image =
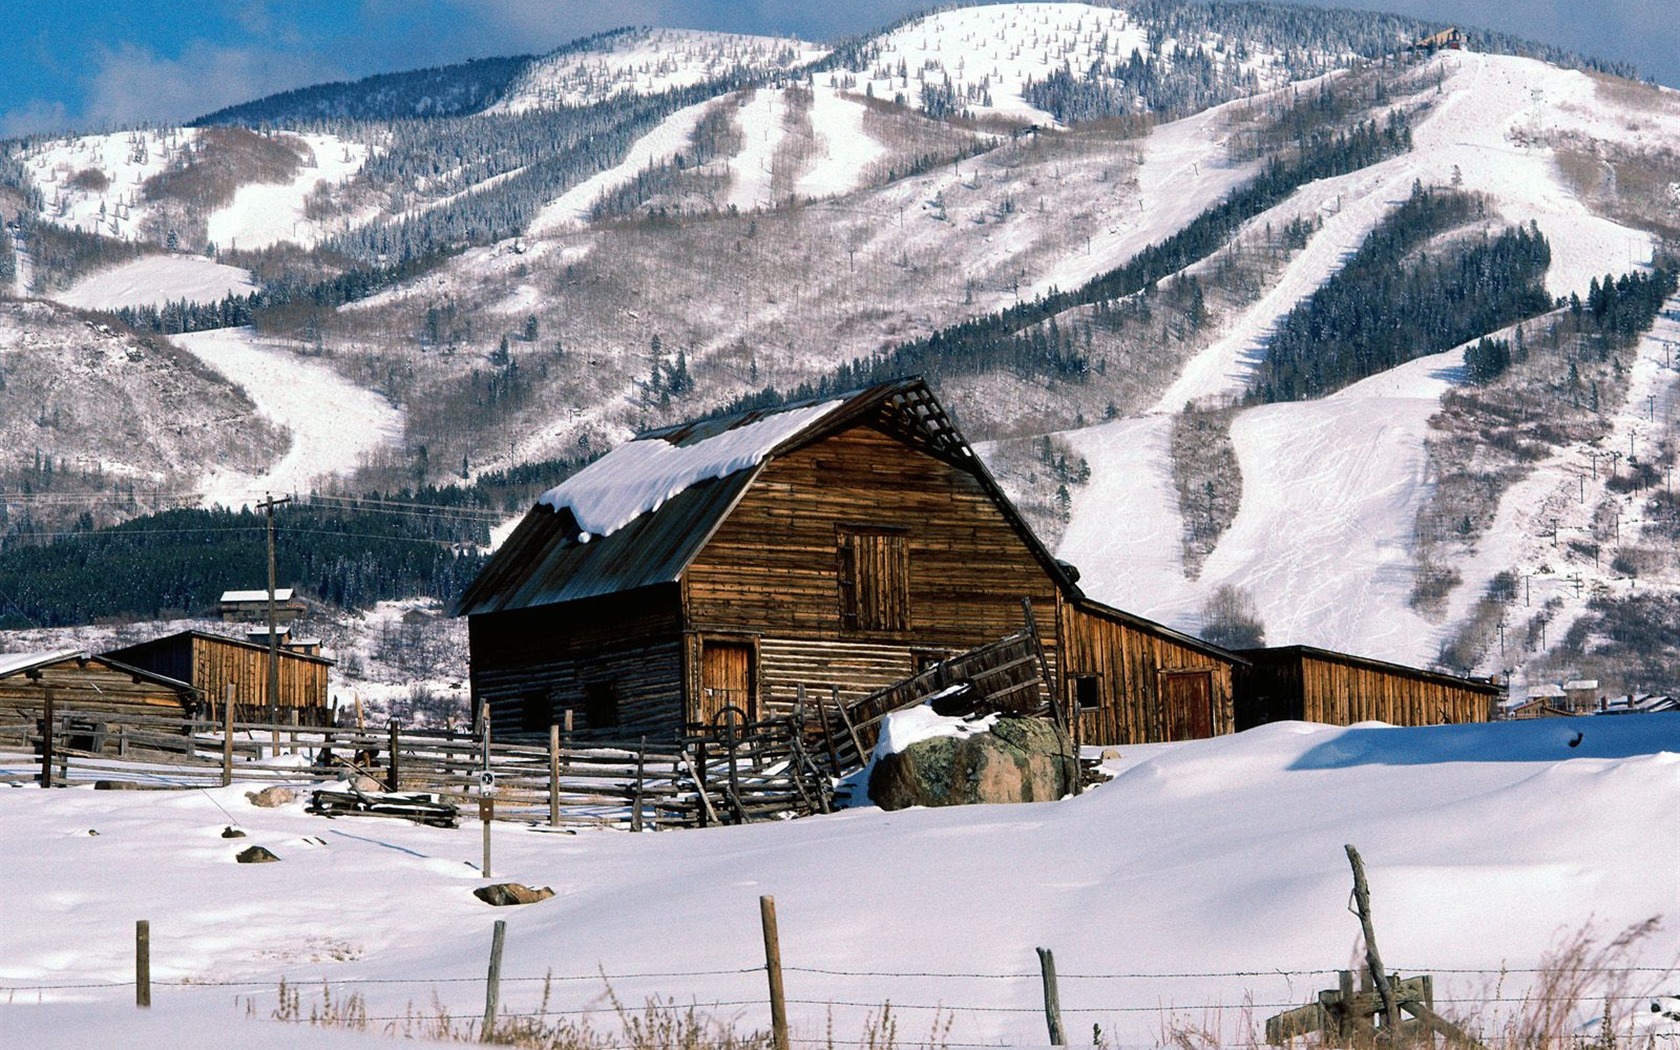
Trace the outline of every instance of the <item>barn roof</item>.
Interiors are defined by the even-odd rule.
[[[224,591],[220,598],[220,603],[254,603],[259,602],[267,604],[268,592],[265,588],[260,590],[232,590]],[[294,592],[293,588],[277,588],[274,593],[275,601],[280,602],[286,602],[292,599]]]
[[[81,664],[96,662],[116,671],[127,674],[138,680],[144,680],[190,693],[194,691],[191,685],[173,678],[126,664],[113,659],[108,655],[90,655],[86,650],[64,649],[36,653],[0,654],[0,679],[74,660]]]
[[[546,605],[675,582],[721,524],[768,460],[863,423],[975,475],[1054,580],[1076,594],[1071,578],[1032,533],[920,378],[911,377],[827,398],[818,398],[650,431],[612,451],[542,496],[451,609],[453,615],[469,615]]]
[[[120,658],[124,656],[177,645],[193,638],[200,638],[227,645],[267,653],[267,645],[254,643],[240,638],[194,629],[188,629],[109,651],[102,655],[106,658]],[[303,653],[280,646],[277,651],[281,659],[289,658],[331,666],[336,662],[330,658]]]
[[[1463,677],[1305,645],[1294,645],[1240,650],[1239,654],[1255,663],[1281,660],[1296,660],[1306,657],[1417,679],[1491,695],[1505,695],[1505,687],[1490,680]]]

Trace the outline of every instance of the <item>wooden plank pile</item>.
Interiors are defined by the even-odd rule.
[[[438,799],[435,795],[427,793],[366,793],[351,785],[347,790],[320,789],[313,792],[306,811],[328,817],[349,816],[394,817],[441,828],[454,828],[458,826],[459,807]]]

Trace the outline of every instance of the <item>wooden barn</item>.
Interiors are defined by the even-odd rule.
[[[94,656],[80,650],[62,650],[50,652],[0,655],[0,724],[40,718],[50,689],[56,710],[106,715],[141,714],[181,717],[197,712],[198,693],[186,682],[127,665],[106,656]]]
[[[1232,728],[1232,654],[1089,601],[1022,520],[924,383],[911,378],[848,394],[655,431],[620,447],[543,496],[453,607],[468,618],[473,700],[490,705],[495,732],[542,731],[569,708],[581,735],[664,738],[733,706],[753,718],[791,706],[799,688],[851,701],[908,677],[927,665],[1022,630],[1029,601],[1057,690],[1066,704],[1077,705],[1086,743],[1122,743],[1218,733]]]
[[[236,710],[242,719],[263,720],[267,719],[268,649],[265,645],[195,630],[188,630],[108,652],[103,656],[149,672],[189,683],[219,710],[230,684],[234,687]],[[279,687],[277,702],[282,720],[290,720],[293,710],[301,724],[325,724],[329,716],[328,671],[333,662],[325,657],[280,648],[278,655]]]
[[[218,603],[222,622],[258,622],[266,624],[268,612],[268,591],[264,589],[254,590],[230,590],[223,592]],[[275,618],[277,623],[285,624],[297,620],[306,614],[308,608],[301,599],[296,596],[293,588],[275,588]]]
[[[1490,681],[1464,678],[1306,646],[1295,646],[1241,650],[1248,663],[1237,675],[1236,728],[1240,730],[1275,721],[1303,720],[1344,726],[1369,719],[1408,726],[1488,721],[1504,689]]]

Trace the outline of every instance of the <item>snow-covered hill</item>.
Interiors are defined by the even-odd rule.
[[[1579,468],[1616,446],[1663,471],[1676,448],[1670,320],[1622,361],[1597,447],[1530,446],[1460,537],[1422,549],[1415,530],[1437,508],[1442,398],[1465,388],[1456,355],[1418,362],[1316,402],[1243,410],[1228,427],[1241,493],[1220,533],[1185,561],[1173,432],[1186,404],[1225,405],[1244,397],[1275,325],[1328,281],[1419,184],[1478,194],[1481,230],[1533,225],[1551,246],[1547,293],[1585,296],[1593,279],[1643,269],[1680,226],[1680,94],[1501,53],[1381,54],[1414,27],[1384,16],[1295,12],[1131,11],[1083,4],[1017,3],[942,10],[840,45],[662,29],[611,32],[525,64],[491,112],[447,122],[251,130],[165,129],[25,142],[16,157],[48,223],[157,242],[178,224],[224,251],[297,244],[223,266],[208,258],[149,256],[112,265],[76,242],[32,246],[22,228],[17,269],[80,275],[50,293],[89,309],[241,291],[248,272],[293,294],[273,343],[322,351],[306,361],[287,351],[247,356],[246,335],[192,335],[296,441],[288,458],[215,465],[207,493],[223,499],[382,462],[375,486],[471,478],[514,461],[574,454],[771,387],[781,392],[1117,270],[1216,211],[1307,136],[1406,114],[1412,147],[1347,173],[1306,182],[1156,284],[1170,298],[1193,278],[1204,301],[1197,318],[1162,298],[1083,302],[1019,338],[1061,338],[1055,354],[976,367],[921,356],[970,437],[1033,442],[1049,432],[1089,462],[1091,481],[1071,486],[1063,523],[1047,472],[1009,471],[1099,598],[1198,631],[1205,597],[1227,583],[1250,592],[1274,642],[1303,641],[1422,664],[1454,649],[1454,667],[1488,673],[1540,658],[1592,600],[1640,588],[1680,588],[1663,514]],[[1512,572],[1532,587],[1562,578],[1543,624],[1505,601],[1504,619],[1525,645],[1501,652],[1486,620],[1488,589]],[[558,159],[522,150],[572,121],[599,118],[613,148],[569,157],[564,176],[532,180]],[[1637,551],[1603,541],[1613,501],[1640,530]],[[187,175],[222,155],[213,205]],[[405,274],[421,227],[442,251]],[[706,98],[697,85],[729,79],[754,85]],[[665,379],[680,362],[695,386],[673,392]],[[1417,601],[1422,573],[1443,581],[1429,603]],[[1558,546],[1570,534],[1601,557]]]
[[[791,1025],[798,1040],[860,1039],[868,1012],[889,1001],[907,1045],[941,1019],[937,1044],[1045,1045],[1037,946],[1054,950],[1067,1029],[1117,1047],[1156,1047],[1164,1030],[1195,1030],[1199,1045],[1246,1043],[1269,1014],[1308,1001],[1360,956],[1344,843],[1365,857],[1384,962],[1403,974],[1434,973],[1436,1008],[1493,1032],[1545,978],[1532,971],[1582,929],[1597,950],[1629,926],[1680,912],[1673,840],[1657,825],[1680,804],[1680,716],[1670,714],[1417,729],[1276,724],[1220,740],[1119,749],[1113,781],[1063,802],[886,813],[869,807],[787,823],[645,835],[598,831],[563,836],[505,823],[492,832],[495,878],[554,888],[555,898],[522,908],[490,909],[472,897],[481,856],[479,826],[444,831],[390,820],[308,817],[300,802],[274,810],[249,805],[244,786],[182,792],[0,789],[0,883],[9,907],[0,931],[0,1026],[27,1045],[75,1046],[116,1022],[135,1047],[326,1046],[310,1028],[271,1030],[280,980],[301,993],[303,1011],[359,993],[371,1018],[480,1014],[491,921],[507,921],[501,1009],[583,1011],[597,1029],[617,1027],[609,990],[633,1012],[651,995],[754,1029],[767,1026],[758,896],[775,897]],[[1610,1004],[1615,1031],[1672,1029],[1648,997],[1673,992],[1671,939],[1639,937],[1609,964],[1634,967]],[[133,921],[149,920],[154,1017],[133,1010]],[[1615,974],[1591,972],[1578,1002],[1547,1004],[1589,1036]],[[232,856],[253,843],[274,851],[280,864],[239,866]],[[218,1041],[181,1041],[216,1020]]]
[[[1615,105],[1614,89],[1600,79],[1526,59],[1470,54],[1438,56],[1439,98],[1418,122],[1411,153],[1357,173],[1309,186],[1260,222],[1299,212],[1323,215],[1323,226],[1270,290],[1189,365],[1150,416],[1068,436],[1093,467],[1093,484],[1077,493],[1061,556],[1085,567],[1085,585],[1110,602],[1195,630],[1204,600],[1226,583],[1252,592],[1273,644],[1317,644],[1410,663],[1432,662],[1497,573],[1515,571],[1548,579],[1547,597],[1568,598],[1551,637],[1558,641],[1590,596],[1629,589],[1606,561],[1587,569],[1557,549],[1551,519],[1561,513],[1579,531],[1573,510],[1599,506],[1579,480],[1581,451],[1560,449],[1501,502],[1501,520],[1454,569],[1462,575],[1445,620],[1425,620],[1410,602],[1418,568],[1412,528],[1432,482],[1423,447],[1444,392],[1465,381],[1454,354],[1423,359],[1317,402],[1250,409],[1231,430],[1242,470],[1243,508],[1196,580],[1186,579],[1177,553],[1183,528],[1170,480],[1169,417],[1189,400],[1229,398],[1244,391],[1271,326],[1331,276],[1339,261],[1404,197],[1412,183],[1462,184],[1485,194],[1509,223],[1536,223],[1555,248],[1546,285],[1555,295],[1579,294],[1595,278],[1650,262],[1654,237],[1590,210],[1569,185],[1556,143],[1636,141],[1644,149],[1680,148],[1680,119],[1655,119],[1673,100],[1652,89],[1642,118]],[[1663,365],[1675,322],[1670,317],[1641,346],[1633,369],[1644,380],[1616,414],[1605,450],[1645,441],[1647,458],[1671,434],[1675,385],[1678,373]],[[1523,654],[1489,647],[1476,669],[1492,674],[1519,664]],[[1109,526],[1122,506],[1138,526],[1119,533]],[[1590,486],[1603,499],[1603,478]]]

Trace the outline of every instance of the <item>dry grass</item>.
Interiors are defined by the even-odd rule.
[[[546,981],[537,1011],[500,1017],[487,1034],[481,1018],[459,1018],[435,997],[429,1009],[416,1009],[412,1003],[397,1017],[371,1016],[364,996],[358,992],[336,998],[329,984],[307,997],[300,987],[281,981],[273,1021],[372,1032],[411,1040],[502,1045],[537,1050],[773,1050],[772,1034],[762,1029],[742,1029],[736,1020],[725,1021],[670,999],[650,998],[639,1010],[629,1006],[608,986],[601,997],[614,1024],[599,1029],[589,1020],[590,1014],[573,1015],[550,1012],[552,983]],[[937,1013],[923,1042],[901,1042],[898,1019],[889,1003],[868,1015],[858,1038],[837,1045],[831,1017],[824,1036],[828,1050],[840,1045],[868,1050],[947,1050],[952,1019],[948,1013]],[[255,999],[247,999],[247,1017],[258,1018]]]
[[[1182,545],[1186,576],[1197,579],[1204,562],[1234,520],[1241,503],[1242,474],[1229,431],[1239,408],[1234,405],[1218,407],[1190,407],[1175,419],[1172,434],[1171,456],[1172,472],[1183,526]]]

